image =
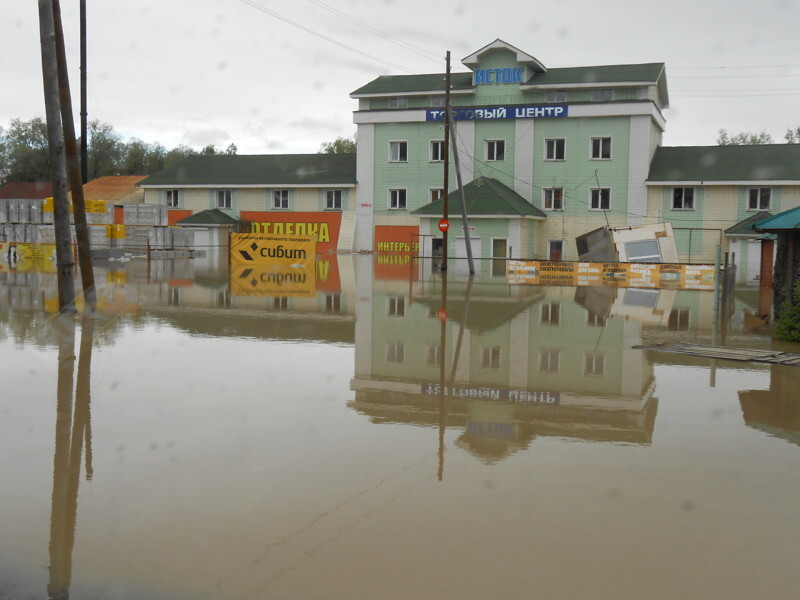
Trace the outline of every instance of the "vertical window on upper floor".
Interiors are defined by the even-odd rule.
[[[179,190],[174,189],[172,190],[165,190],[166,206],[169,208],[177,208],[179,205]]]
[[[566,90],[547,90],[545,93],[545,102],[565,102],[567,98]]]
[[[387,296],[387,316],[401,317],[405,316],[405,296]]]
[[[401,364],[405,362],[405,351],[404,343],[402,342],[391,341],[386,343],[386,358],[387,362]]]
[[[391,209],[402,210],[406,209],[407,192],[406,189],[390,189],[389,192],[389,208]]]
[[[560,366],[560,351],[553,349],[540,350],[539,371],[549,373],[558,373]]]
[[[444,161],[444,140],[430,140],[430,147],[429,160],[432,162],[440,162]]]
[[[600,102],[601,101],[612,101],[614,98],[614,90],[611,88],[604,88],[600,89],[595,89],[591,91],[591,100]]]
[[[232,190],[228,189],[229,190],[218,190],[216,194],[217,198],[217,202],[216,207],[222,209],[232,209]]]
[[[556,302],[548,302],[550,303],[545,303],[540,306],[540,323],[547,325],[560,325],[560,303]]]
[[[288,209],[288,198],[289,194],[288,190],[273,190],[273,209]]]
[[[565,160],[565,139],[562,138],[545,139],[545,160]]]
[[[427,344],[426,349],[426,364],[429,366],[440,366],[441,362],[441,354],[440,350],[441,348],[440,344]]]
[[[389,162],[408,162],[408,143],[405,141],[389,141]]]
[[[481,367],[484,368],[499,369],[501,365],[501,350],[500,346],[492,346],[490,347],[483,347],[481,351]]]
[[[326,201],[325,206],[326,210],[342,210],[342,190],[326,190]]]
[[[612,139],[609,137],[599,137],[591,139],[591,158],[597,160],[607,160],[612,158]]]
[[[673,189],[672,210],[694,210],[694,187],[677,187]]]
[[[563,198],[563,188],[546,188],[542,190],[543,196],[543,209],[547,211],[564,211]]]
[[[429,188],[429,202],[434,202],[443,198],[444,194],[444,188]]]
[[[605,370],[605,366],[604,353],[600,352],[588,352],[584,354],[584,375],[598,377],[603,377]]]
[[[505,140],[486,140],[486,160],[491,161],[505,161]]]
[[[389,99],[388,104],[389,108],[398,109],[403,109],[408,107],[408,97],[393,97]]]
[[[434,108],[445,108],[445,95],[435,95],[430,97],[430,106]]]
[[[748,206],[748,210],[770,210],[771,204],[771,188],[749,188]]]
[[[590,191],[590,210],[610,210],[611,188],[592,188]]]

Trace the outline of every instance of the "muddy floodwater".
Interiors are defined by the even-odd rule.
[[[408,263],[404,257],[330,256],[318,262],[312,280],[277,280],[264,273],[234,274],[212,260],[135,260],[97,264],[99,315],[94,319],[56,316],[56,284],[53,272],[0,272],[0,598],[146,599],[556,599],[795,598],[800,585],[800,367],[681,355],[665,351],[676,342],[800,352],[800,346],[778,346],[759,317],[760,290],[741,287],[718,304],[714,291],[508,286],[501,270],[484,264],[472,282],[455,266],[445,278],[428,264]]]

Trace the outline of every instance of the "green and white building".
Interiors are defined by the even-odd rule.
[[[573,239],[578,235],[602,226],[621,227],[645,223],[648,191],[645,183],[656,148],[660,146],[665,124],[662,110],[669,105],[664,64],[659,63],[549,69],[534,57],[498,39],[462,60],[469,72],[451,75],[451,103],[455,125],[451,130],[451,149],[458,148],[463,186],[482,187],[492,196],[508,198],[513,195],[531,210],[485,210],[488,202],[475,201],[484,208],[469,215],[475,256],[486,258],[507,256],[576,259]],[[422,253],[429,254],[442,212],[436,210],[443,186],[444,74],[379,77],[351,94],[360,104],[353,118],[358,127],[356,248],[376,250],[381,242],[406,242],[411,228],[418,227]],[[450,256],[464,254],[457,193],[450,196],[451,241]],[[450,171],[450,190],[457,188],[455,168]]]

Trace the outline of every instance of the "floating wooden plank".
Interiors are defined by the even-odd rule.
[[[683,343],[676,343],[667,345],[636,346],[640,348],[645,348],[667,352],[697,356],[708,358],[740,361],[757,362],[795,366],[800,366],[800,354],[785,353],[780,351],[725,347]]]

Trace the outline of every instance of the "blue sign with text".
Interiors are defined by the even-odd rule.
[[[451,109],[453,120],[480,120],[503,119],[563,118],[568,116],[568,105],[536,105],[532,106],[526,106],[467,108]],[[426,121],[445,121],[445,109],[427,109],[426,114]]]

